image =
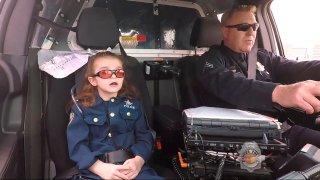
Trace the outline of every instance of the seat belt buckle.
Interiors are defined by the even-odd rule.
[[[117,164],[121,164],[127,160],[133,158],[133,154],[130,151],[121,149],[119,150],[106,153],[105,154],[105,162],[108,163]]]

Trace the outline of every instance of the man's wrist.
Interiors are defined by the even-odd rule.
[[[279,103],[279,97],[281,97],[281,94],[283,90],[284,87],[285,89],[285,85],[277,85],[274,89],[272,93],[272,102],[275,103]]]

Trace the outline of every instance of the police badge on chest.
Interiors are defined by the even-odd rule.
[[[257,73],[256,77],[258,80],[270,82],[271,80],[271,78],[269,73],[261,63],[257,61],[256,66]]]
[[[127,103],[123,106],[130,109],[135,109],[135,105],[134,107],[133,104],[129,99],[124,102]]]

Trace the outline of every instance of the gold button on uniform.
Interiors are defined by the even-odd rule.
[[[97,123],[98,122],[98,118],[94,117],[96,118],[93,118],[93,122]]]
[[[131,116],[131,113],[129,112],[127,112],[127,116]]]
[[[110,115],[110,117],[114,117],[115,115],[115,113],[111,112]]]

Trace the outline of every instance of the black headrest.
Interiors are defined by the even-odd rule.
[[[221,30],[221,24],[217,17],[199,17],[195,22],[192,31],[190,40],[190,44],[195,47],[209,47],[216,44],[220,44],[223,38]]]
[[[93,8],[88,8],[83,10],[79,18],[77,28],[77,43],[81,46],[85,48],[100,49],[105,49],[109,47],[113,48],[119,41],[119,29],[115,18],[112,12],[105,8],[91,7]]]

